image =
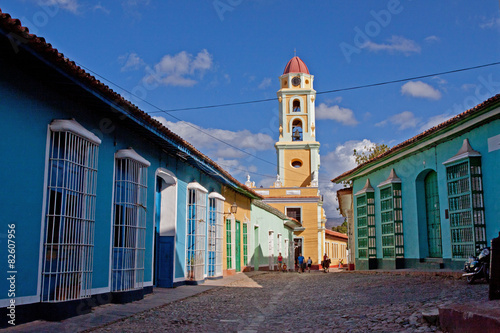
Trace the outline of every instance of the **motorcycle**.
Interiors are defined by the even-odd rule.
[[[465,262],[464,269],[465,273],[461,276],[466,278],[467,284],[472,284],[476,279],[485,278],[486,282],[489,282],[490,248],[486,247],[482,249],[477,257],[473,256],[469,257],[468,261]]]

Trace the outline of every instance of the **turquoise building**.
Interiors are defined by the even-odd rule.
[[[260,198],[198,150],[79,67],[41,38],[31,34],[19,21],[0,11],[0,130],[5,139],[0,141],[0,154],[2,162],[0,200],[2,204],[2,230],[0,234],[0,246],[6,255],[0,266],[2,272],[0,304],[3,327],[12,312],[16,324],[35,319],[59,320],[66,317],[89,312],[93,306],[113,302],[122,303],[140,299],[155,287],[172,287],[177,285],[202,282],[206,279],[222,277],[224,198],[221,194],[222,186],[228,187],[251,199]]]
[[[252,205],[251,224],[253,227],[253,253],[250,263],[254,270],[277,270],[277,259],[280,253],[283,257],[283,261],[287,266],[287,270],[294,270],[294,237],[293,230],[301,226],[299,222],[293,218],[288,217],[284,213],[260,200],[253,200]]]
[[[500,164],[500,95],[496,95],[480,104],[410,139],[395,146],[386,152],[333,179],[335,183],[352,182],[353,201],[346,200],[353,207],[340,207],[341,211],[350,212],[349,219],[354,230],[355,260],[356,269],[392,269],[401,268],[438,269],[442,268],[455,269],[463,268],[464,261],[478,249],[489,245],[491,239],[497,237],[500,230],[500,207],[498,200],[500,177],[497,169]]]

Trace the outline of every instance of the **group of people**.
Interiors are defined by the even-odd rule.
[[[307,260],[306,262],[305,259],[301,252],[299,255],[297,259],[298,265],[298,272],[301,273],[301,272],[304,273],[307,266],[307,269],[310,274],[312,264],[312,260],[310,256]]]
[[[296,260],[296,267],[298,263],[298,272],[300,273],[304,273],[306,269],[310,274],[312,264],[312,260],[311,257],[308,257],[307,262],[301,252],[299,255]],[[281,271],[286,272],[287,270],[287,265],[283,262],[283,258],[281,252],[280,252],[277,258],[278,264],[278,271]],[[323,257],[323,261],[321,263],[325,272],[329,269],[329,266],[331,262],[326,253],[325,253]],[[339,263],[339,268],[343,264],[342,260],[340,258]]]

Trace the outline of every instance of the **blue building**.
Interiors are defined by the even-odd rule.
[[[354,232],[355,258],[356,269],[390,269],[401,268],[436,269],[443,268],[456,269],[463,268],[463,262],[479,248],[489,245],[491,239],[497,237],[500,230],[500,207],[498,200],[500,177],[496,168],[500,165],[500,95],[496,95],[480,104],[392,148],[386,152],[331,180],[336,183],[352,182],[352,200],[342,200],[340,209],[347,217]]]
[[[222,186],[227,187],[251,199],[261,197],[235,179],[206,156],[66,58],[43,39],[32,34],[16,20],[0,11],[0,130],[4,137],[0,144],[0,154],[3,165],[1,174],[2,229],[0,233],[0,246],[6,255],[0,266],[2,270],[0,307],[2,319],[15,312],[15,323],[41,318],[55,320],[89,311],[92,306],[112,302],[127,302],[139,299],[155,287],[170,287],[222,276],[223,206]]]

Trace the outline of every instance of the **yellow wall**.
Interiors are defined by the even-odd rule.
[[[327,234],[325,236],[325,242],[324,246],[328,246],[328,249],[324,248],[323,253],[327,253],[331,261],[331,266],[338,266],[341,258],[343,260],[343,264],[347,264],[347,257],[346,253],[347,245],[347,240],[338,238]],[[336,246],[336,251],[335,249]]]
[[[311,184],[311,179],[310,154],[310,150],[302,149],[284,149],[284,179],[285,183],[283,185],[286,187],[305,187]],[[302,162],[302,166],[299,168],[295,168],[291,166],[292,160],[296,159],[300,159]]]
[[[237,212],[234,216],[236,220],[240,222],[240,254],[241,270],[243,270],[246,265],[243,259],[243,236],[242,234],[244,221],[250,222],[251,218],[251,199],[235,191],[228,187],[223,186],[221,195],[225,197],[224,210],[225,215],[224,216],[224,229],[223,240],[224,238],[223,247],[223,272],[227,272],[227,255],[226,226],[226,219],[229,219],[233,217],[233,214],[228,214],[231,206],[235,201],[238,207]],[[234,257],[231,270],[234,270],[236,267],[236,261]],[[234,242],[236,238],[232,241]],[[247,230],[250,232],[250,229]]]
[[[318,203],[312,202],[314,203],[268,203],[272,206],[285,213],[285,207],[302,207],[302,226],[306,229],[303,231],[295,232],[295,237],[303,237],[303,255],[306,259],[310,256],[313,261],[313,264],[317,264],[321,262],[321,258],[318,258],[318,241],[323,244],[322,239],[318,240]],[[323,252],[323,245],[322,250]]]

